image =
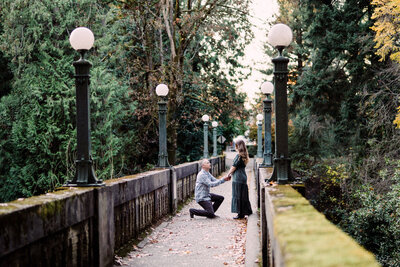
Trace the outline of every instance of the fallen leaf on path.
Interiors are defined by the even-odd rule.
[[[135,258],[140,258],[150,256],[152,256],[152,254],[146,253],[142,254],[137,254],[132,256]]]
[[[123,264],[123,262],[122,257],[116,256],[115,255],[114,263],[115,265],[122,266]]]

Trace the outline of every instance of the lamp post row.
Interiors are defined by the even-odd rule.
[[[203,127],[204,137],[203,154],[203,158],[209,158],[208,143],[208,123],[210,119],[210,117],[206,114],[202,116],[202,121],[204,122]],[[213,155],[211,156],[215,157],[218,155],[217,148],[217,131],[218,123],[217,121],[213,121],[211,124],[211,125],[213,128]]]
[[[84,27],[80,27],[73,30],[69,38],[71,46],[81,54],[80,59],[74,62],[75,72],[76,98],[77,116],[76,114],[77,136],[77,158],[75,162],[76,166],[76,172],[72,180],[66,182],[64,186],[73,187],[77,186],[81,187],[98,186],[105,186],[104,182],[97,178],[93,167],[93,163],[91,151],[90,107],[89,109],[90,97],[90,69],[92,64],[85,59],[86,52],[91,49],[94,43],[94,36],[91,30]],[[169,90],[167,85],[163,84],[159,84],[156,88],[156,93],[160,98],[158,103],[159,107],[159,151],[157,167],[162,168],[167,168],[171,166],[168,161],[167,144],[166,122],[167,108],[167,97]],[[208,159],[208,125],[209,115],[204,115],[202,119],[205,122],[204,127],[205,130],[204,135],[205,139],[204,148],[204,157]],[[217,156],[216,137],[216,128],[218,124],[215,120],[212,124],[214,131],[214,149],[213,156]]]
[[[274,166],[273,174],[270,180],[280,183],[287,183],[293,179],[290,164],[291,161],[288,154],[288,124],[287,101],[287,93],[288,65],[289,59],[282,55],[282,50],[291,43],[293,34],[290,28],[284,24],[276,24],[271,29],[268,35],[268,41],[279,51],[279,55],[272,60],[274,67],[274,78],[275,86],[268,82],[263,84],[261,88],[266,97],[263,101],[265,137],[264,140],[264,151],[262,167],[269,167]],[[71,46],[81,54],[81,58],[73,63],[75,70],[76,98],[77,114],[76,118],[77,124],[77,148],[76,171],[74,178],[66,183],[66,186],[104,186],[104,183],[96,177],[93,167],[93,162],[91,152],[90,117],[90,110],[89,106],[90,100],[90,69],[92,64],[84,58],[86,52],[92,48],[94,41],[94,35],[88,28],[80,27],[73,30],[69,38]],[[168,162],[166,131],[166,122],[167,104],[166,97],[168,93],[168,87],[164,84],[159,84],[156,89],[156,94],[162,98],[158,103],[159,107],[159,154],[157,167],[165,168],[170,166]],[[271,105],[272,101],[269,96],[275,88],[275,94],[274,105],[276,118],[275,151],[275,157],[272,165],[271,140]],[[209,116],[205,114],[202,118],[204,125],[204,150],[203,157],[208,159],[208,126]],[[217,156],[216,128],[218,124],[215,120],[212,124],[213,128],[213,139],[214,147],[213,156]],[[260,157],[261,153],[260,145],[261,137],[261,123],[258,123],[258,145],[257,156]],[[256,119],[260,122],[260,116]]]
[[[279,51],[279,55],[272,59],[274,66],[274,84],[268,82],[262,83],[261,90],[267,97],[263,100],[264,122],[265,133],[264,144],[264,149],[263,162],[260,167],[273,167],[273,173],[269,181],[275,181],[281,184],[285,184],[293,180],[291,168],[291,162],[288,151],[288,122],[287,99],[288,59],[282,55],[283,49],[291,44],[293,35],[291,30],[286,24],[276,24],[271,29],[268,35],[268,42]],[[275,156],[272,164],[271,141],[271,108],[272,100],[269,99],[269,96],[275,88],[274,108],[275,112]]]

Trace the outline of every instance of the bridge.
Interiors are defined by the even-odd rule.
[[[0,266],[114,266],[156,266],[160,265],[169,266],[379,266],[372,254],[364,249],[315,210],[301,194],[304,184],[280,185],[266,182],[272,173],[272,168],[260,168],[262,158],[252,159],[246,170],[249,178],[250,198],[255,212],[245,220],[233,220],[230,211],[230,182],[212,189],[226,198],[217,213],[220,217],[216,219],[198,218],[190,219],[188,209],[197,205],[192,199],[194,191],[196,175],[200,168],[198,161],[106,181],[106,186],[83,188],[69,187],[52,193],[0,204]],[[210,158],[212,165],[211,173],[215,176],[223,174],[232,163],[232,153]]]
[[[199,160],[171,167],[168,161],[168,151],[174,162],[178,137],[178,105],[187,88],[201,91],[193,99],[200,102],[208,98],[207,91],[216,92],[224,87],[236,90],[237,84],[220,78],[222,74],[202,77],[201,65],[214,65],[203,73],[223,67],[223,62],[240,67],[239,59],[242,46],[251,35],[245,34],[244,43],[226,42],[218,39],[226,32],[230,41],[241,38],[240,32],[247,31],[247,1],[230,1],[244,3],[243,10],[219,1],[198,1],[198,9],[192,9],[192,1],[187,1],[187,8],[182,10],[178,1],[162,1],[152,7],[147,5],[137,14],[139,1],[120,13],[126,3],[119,5],[115,11],[82,9],[78,15],[88,13],[100,16],[87,18],[89,26],[105,29],[95,34],[103,37],[95,54],[101,59],[98,63],[110,60],[110,64],[101,64],[98,69],[118,73],[103,81],[113,81],[111,88],[127,87],[125,94],[143,87],[144,96],[132,98],[126,110],[130,118],[135,101],[145,104],[149,98],[154,109],[157,94],[159,110],[159,128],[151,132],[159,136],[159,168],[146,172],[105,181],[97,180],[91,153],[90,120],[90,69],[92,65],[84,56],[94,45],[94,34],[84,26],[72,31],[69,39],[72,46],[82,57],[73,63],[75,70],[77,147],[67,151],[75,154],[76,174],[64,187],[47,194],[0,204],[0,266],[211,266],[379,266],[373,256],[314,209],[306,199],[307,186],[293,179],[288,148],[288,80],[301,94],[294,93],[293,98],[316,99],[297,103],[307,122],[322,109],[316,121],[326,121],[331,129],[331,119],[344,112],[337,121],[339,136],[349,133],[358,136],[354,122],[359,121],[362,129],[379,124],[379,116],[370,116],[385,100],[375,102],[374,97],[358,104],[364,89],[376,83],[375,74],[398,70],[378,65],[372,46],[367,49],[361,45],[373,35],[365,30],[380,19],[369,13],[382,8],[367,2],[357,8],[349,1],[336,1],[342,3],[307,7],[308,3],[284,4],[285,15],[278,19],[296,26],[294,34],[288,25],[277,23],[268,34],[268,41],[278,54],[273,60],[273,82],[264,82],[261,86],[264,115],[257,116],[259,149],[247,168],[249,191],[254,213],[243,220],[233,220],[229,208],[231,195],[230,182],[212,189],[226,198],[215,219],[189,218],[188,209],[199,206],[193,200],[196,176],[200,169]],[[64,123],[73,109],[69,101],[64,105],[65,90],[69,85],[62,77],[68,70],[63,59],[70,58],[70,52],[64,53],[61,32],[68,32],[74,21],[68,5],[62,9],[48,1],[46,8],[67,17],[43,15],[45,8],[30,8],[37,13],[25,12],[26,4],[2,5],[5,15],[0,22],[2,47],[8,59],[5,63],[16,75],[12,85],[0,92],[0,97],[11,94],[5,106],[4,132],[15,132],[24,137],[25,125],[35,125],[47,114],[63,111],[61,122],[56,120],[29,130],[40,133],[29,147],[33,147],[46,138],[48,126],[54,127],[54,132],[62,131]],[[144,33],[141,42],[131,41],[132,29],[121,26],[109,28],[124,38],[105,38],[108,29],[104,21],[118,21],[122,17],[122,24],[139,19],[137,30]],[[232,153],[218,156],[215,144],[211,172],[216,177],[222,177],[232,162]],[[215,35],[222,45],[218,50],[223,57],[216,65],[215,54],[197,47]],[[385,130],[380,134],[366,132],[356,143],[375,141],[384,136],[387,143],[397,136]],[[225,105],[227,99],[219,99],[212,105],[202,104],[195,114],[208,111],[215,119],[222,114],[230,114],[232,110],[212,111],[210,106]],[[313,28],[326,20],[332,22],[345,15],[346,19],[329,28],[322,34]],[[208,158],[208,115],[203,115],[204,129],[204,158]],[[50,156],[58,149],[59,140],[49,142],[43,155]],[[39,117],[11,127],[14,122],[31,114],[33,109]],[[13,113],[30,98],[34,99],[36,110],[26,104],[24,113]],[[288,69],[287,53],[297,58],[297,67]],[[220,14],[229,14],[231,25],[219,25]],[[275,126],[274,139],[275,153],[272,153],[271,123],[273,112]],[[39,108],[48,99],[48,103],[60,101],[60,105],[50,105],[42,114]],[[56,26],[50,31],[57,36],[41,34],[46,30],[36,25]],[[34,164],[24,166],[24,149],[18,149],[22,167],[31,168]],[[171,119],[169,126],[171,147],[167,150],[167,118]],[[328,146],[352,144],[352,137],[345,142],[335,141]],[[214,145],[219,122],[212,121]],[[121,112],[119,108],[110,113],[104,111],[104,119]],[[295,35],[297,47],[286,51]],[[383,113],[395,115],[388,111],[398,104],[393,101]],[[172,89],[170,95],[166,84],[155,85],[156,81],[170,83]],[[384,125],[392,125],[393,116],[386,116]],[[6,182],[14,183],[16,178],[11,171]],[[336,92],[344,88],[351,93],[337,96]],[[114,50],[116,40],[128,41]],[[264,156],[261,148],[263,123],[264,125]],[[305,14],[291,17],[290,12],[298,10]],[[337,40],[347,39],[346,45],[336,46]],[[105,13],[116,14],[112,19],[103,19]],[[28,17],[41,19],[27,25]],[[391,84],[391,78],[386,78],[378,83]],[[303,129],[324,127],[305,124]],[[208,90],[214,79],[222,81]],[[21,92],[35,92],[20,99]],[[26,138],[11,140],[18,144],[30,138]],[[300,133],[298,148],[304,149]],[[108,103],[125,103],[116,98]],[[31,88],[29,83],[37,78],[38,82]],[[236,114],[232,121],[245,119]],[[36,149],[30,149],[31,156],[36,157]],[[129,77],[118,83],[117,77]],[[231,104],[242,102],[239,96]],[[101,19],[102,27],[93,26]],[[7,152],[19,147],[10,145]],[[359,226],[354,231],[366,232]],[[384,248],[378,252],[387,253],[389,249]],[[375,94],[376,87],[366,94]],[[399,112],[394,123],[398,126]],[[21,32],[24,42],[17,38]],[[143,160],[150,167],[151,160]],[[13,77],[4,80],[8,84]],[[323,37],[327,40],[318,45]],[[334,53],[325,53],[327,48]],[[24,178],[19,186],[24,187]],[[112,120],[107,123],[112,128]],[[147,106],[137,105],[139,109]]]

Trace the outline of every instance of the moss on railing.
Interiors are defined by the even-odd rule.
[[[159,169],[116,179],[107,180],[104,187],[98,187],[66,188],[47,194],[0,204],[0,266],[26,266],[34,264],[38,266],[113,266],[114,250],[122,247],[124,243],[138,237],[146,228],[168,214],[175,211],[177,202],[181,203],[192,196],[194,191],[196,176],[199,170],[199,161],[177,165],[170,169]],[[225,170],[225,156],[218,156],[210,159],[215,176]]]
[[[266,201],[271,201],[273,209],[273,224],[274,234],[281,250],[282,259],[285,266],[364,266],[379,266],[372,253],[369,252],[363,248],[350,237],[330,222],[320,213],[304,198],[294,189],[289,185],[278,185],[265,188],[269,196]]]

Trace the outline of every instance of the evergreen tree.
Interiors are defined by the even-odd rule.
[[[25,197],[48,191],[70,179],[74,176],[76,143],[75,116],[75,94],[72,62],[78,55],[70,46],[68,40],[70,32],[76,27],[84,25],[92,29],[98,39],[95,44],[111,45],[101,38],[107,27],[105,22],[108,7],[99,5],[93,0],[81,1],[77,3],[62,1],[28,1],[19,0],[10,2],[5,0],[1,4],[3,26],[8,29],[1,34],[0,43],[6,57],[11,60],[10,66],[14,76],[10,93],[0,99],[0,114],[2,125],[0,135],[2,149],[0,153],[1,164],[0,189],[1,202],[20,197]],[[97,169],[97,173],[100,178],[109,178],[122,168],[121,150],[124,145],[116,133],[121,126],[125,112],[130,106],[122,106],[127,95],[125,86],[121,82],[117,82],[114,74],[107,70],[107,64],[100,60],[109,52],[104,47],[96,52],[95,47],[94,52],[89,52],[89,59],[93,59],[91,95],[93,155]]]
[[[1,0],[0,5],[1,25],[9,30],[0,34],[0,45],[12,74],[11,91],[0,99],[0,136],[2,149],[0,153],[0,194],[3,201],[49,191],[74,175],[76,143],[75,118],[75,94],[72,62],[79,56],[69,45],[68,38],[71,31],[78,26],[86,26],[94,32],[96,41],[88,56],[93,65],[91,72],[91,108],[92,150],[97,176],[103,179],[141,171],[152,167],[157,162],[158,144],[158,123],[156,85],[163,82],[169,85],[168,142],[171,163],[197,159],[201,154],[202,134],[201,114],[207,113],[222,123],[221,132],[229,141],[237,132],[236,126],[243,127],[246,114],[244,107],[244,95],[236,93],[236,83],[246,76],[234,72],[240,67],[237,59],[242,56],[243,47],[251,37],[247,15],[248,1],[178,1],[106,1],[86,0],[75,2],[58,0],[10,1]],[[194,144],[200,144],[195,149],[184,140],[192,140]]]
[[[200,154],[201,147],[195,146],[197,153],[184,141],[196,139],[195,144],[202,144],[200,125],[201,115],[211,111],[210,115],[216,118],[222,112],[215,112],[211,107],[216,106],[225,110],[229,113],[240,113],[243,108],[243,101],[237,101],[235,80],[225,79],[226,73],[220,72],[221,66],[226,65],[231,77],[240,66],[237,62],[238,57],[242,56],[241,49],[249,41],[250,33],[247,15],[248,1],[227,1],[216,0],[206,2],[189,0],[181,1],[129,1],[117,4],[121,23],[126,27],[120,35],[124,36],[124,40],[126,51],[124,57],[123,67],[130,78],[130,86],[132,90],[132,100],[137,102],[138,106],[132,120],[132,125],[139,130],[138,134],[141,141],[140,152],[141,156],[134,160],[143,167],[149,163],[155,163],[157,158],[158,129],[157,99],[154,90],[158,83],[167,83],[170,90],[168,96],[168,113],[167,117],[168,149],[170,163],[181,162]],[[222,92],[226,91],[227,97],[220,99],[210,94],[218,90]],[[226,99],[230,99],[235,105],[227,105]],[[208,72],[216,69],[218,70],[217,75]],[[194,107],[197,107],[196,112],[187,112]],[[203,71],[209,63],[213,66]],[[194,129],[193,133],[187,130]]]
[[[6,95],[10,92],[11,88],[10,82],[12,78],[12,74],[10,69],[9,66],[9,61],[4,57],[4,53],[0,50],[0,100],[2,96]],[[4,33],[3,32],[2,22],[0,19],[0,34]],[[0,17],[1,19],[1,14]]]
[[[399,96],[398,82],[399,66],[390,60],[380,60],[374,48],[373,35],[377,41],[378,55],[383,56],[398,52],[396,46],[386,50],[391,45],[395,45],[396,35],[394,29],[397,14],[396,1],[373,1],[377,8],[368,1],[345,0],[347,1],[300,1],[300,9],[304,11],[297,18],[294,11],[283,13],[289,16],[286,20],[290,24],[298,18],[303,30],[302,45],[296,44],[290,54],[295,57],[297,48],[305,49],[304,65],[293,87],[292,100],[292,117],[295,131],[291,134],[291,148],[296,161],[307,161],[310,157],[314,161],[304,169],[311,173],[308,182],[313,183],[317,182],[319,186],[317,196],[310,200],[318,208],[375,254],[383,266],[395,266],[399,261],[398,253],[394,252],[398,245],[390,241],[398,234],[395,221],[396,215],[389,203],[398,203],[393,184],[398,182],[398,177],[399,134],[392,123],[395,117]],[[290,10],[290,0],[283,1]]]
[[[378,63],[373,53],[372,44],[370,40],[371,12],[369,1],[355,1],[349,0],[344,2],[331,2],[311,1],[302,4],[302,8],[305,12],[302,16],[304,31],[301,51],[307,49],[309,55],[305,61],[305,65],[297,82],[293,89],[293,96],[292,109],[297,116],[293,119],[299,142],[303,145],[306,139],[307,151],[312,151],[313,156],[334,155],[347,148],[356,147],[360,142],[365,134],[363,130],[363,119],[358,110],[361,99],[361,93],[365,87],[374,83],[372,66]],[[353,127],[357,124],[361,127]]]

